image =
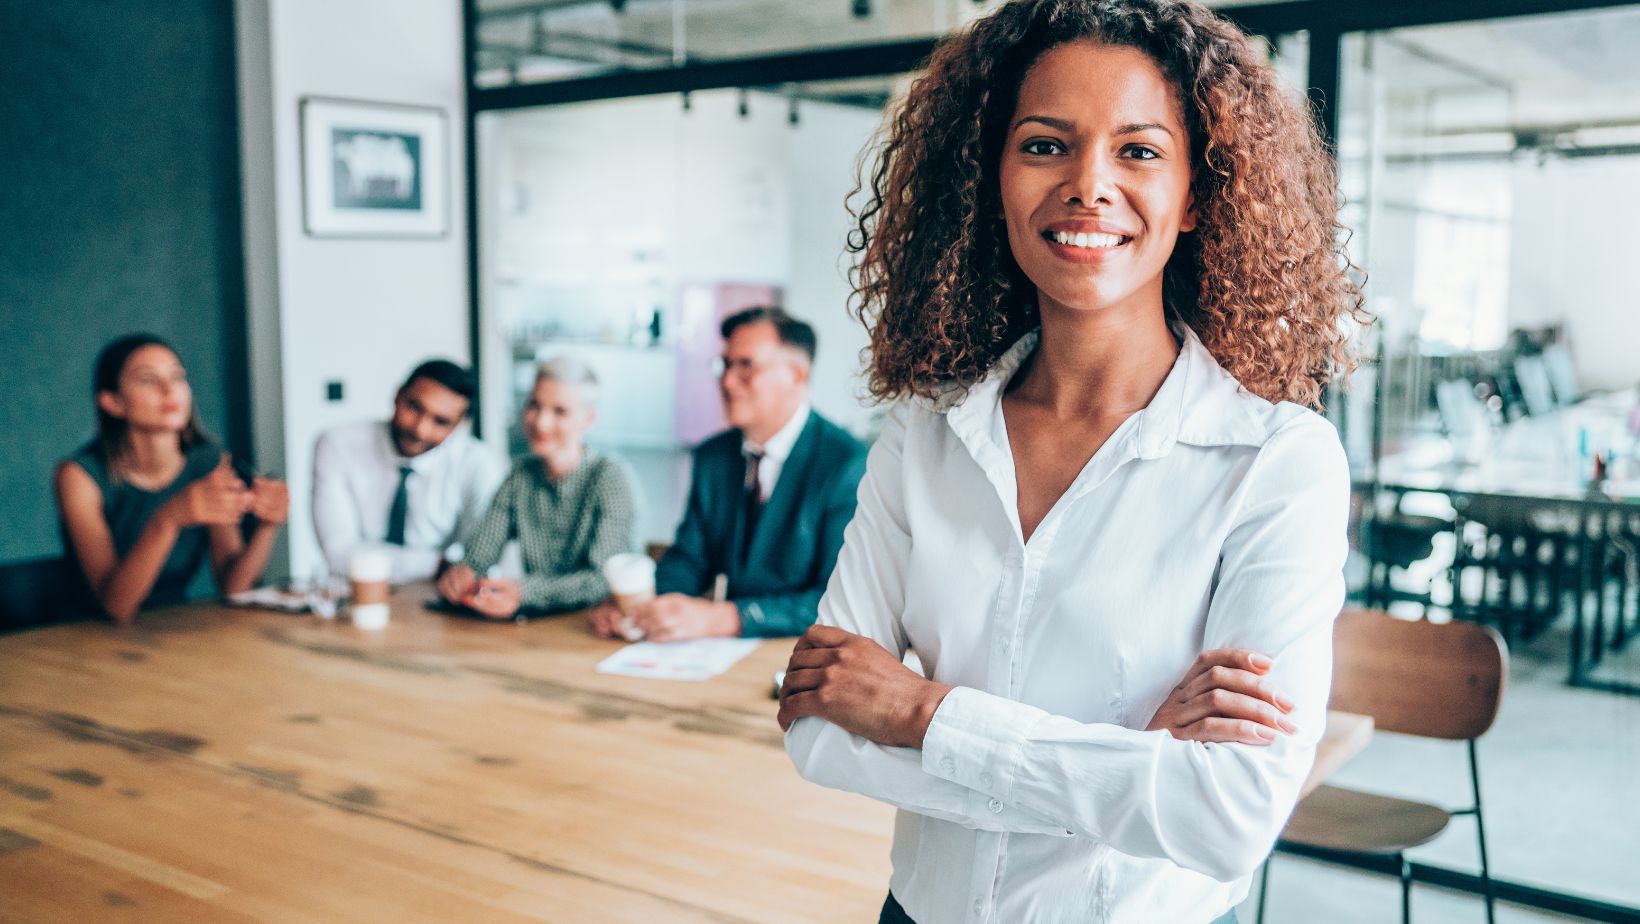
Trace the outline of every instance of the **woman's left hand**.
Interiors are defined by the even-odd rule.
[[[471,592],[466,602],[469,607],[487,618],[502,619],[513,617],[521,607],[521,589],[518,582],[509,580],[493,580],[487,579],[480,582],[475,590]]]
[[[1203,652],[1153,716],[1146,730],[1166,729],[1174,738],[1201,742],[1232,743],[1266,746],[1274,742],[1278,733],[1293,734],[1298,728],[1287,718],[1295,704],[1264,677],[1274,664],[1266,655],[1246,649],[1224,648]]]
[[[800,717],[815,716],[877,743],[887,746],[920,748],[935,711],[952,687],[927,680],[904,665],[897,657],[871,639],[833,627],[815,625],[800,638],[789,661],[780,696],[779,723],[784,732]]]
[[[282,481],[260,477],[256,477],[252,482],[250,511],[260,522],[275,525],[284,523],[288,517],[289,505],[289,493],[287,485]]]

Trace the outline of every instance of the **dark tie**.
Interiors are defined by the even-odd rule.
[[[746,510],[745,529],[743,539],[743,555],[749,551],[752,538],[756,528],[763,503],[759,467],[764,454],[748,447],[743,449],[747,462],[744,484],[746,497],[745,504]]]
[[[403,545],[405,541],[405,526],[408,506],[407,485],[408,478],[413,470],[409,465],[400,466],[400,476],[389,513],[385,538],[385,543]]]

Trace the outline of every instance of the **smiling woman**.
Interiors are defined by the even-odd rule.
[[[541,364],[521,419],[530,454],[516,461],[484,516],[466,539],[465,561],[446,570],[437,581],[440,594],[449,602],[491,619],[515,618],[521,613],[586,608],[605,601],[610,593],[601,568],[610,557],[631,550],[636,501],[631,473],[622,462],[589,449],[583,440],[598,418],[598,380],[589,367],[576,360],[560,356]],[[487,572],[500,560],[505,544],[517,540],[525,573],[520,579],[490,578]]]
[[[1200,6],[1173,0],[1014,0],[942,47],[891,123],[850,245],[860,253],[855,306],[872,333],[871,391],[895,403],[876,446],[817,625],[796,644],[780,696],[789,753],[806,778],[897,805],[894,873],[881,921],[1230,921],[1296,799],[1323,727],[1331,665],[1331,623],[1343,600],[1349,477],[1336,433],[1313,409],[1325,382],[1353,361],[1342,322],[1359,311],[1359,297],[1336,246],[1331,165],[1306,115],[1280,92],[1273,71],[1241,33]],[[925,675],[900,663],[908,647],[918,652]]]
[[[1198,8],[1174,4],[1013,3],[941,47],[894,117],[874,171],[863,184],[865,196],[849,246],[862,255],[856,277],[857,309],[872,331],[871,392],[882,399],[905,393],[930,395],[952,381],[970,385],[1014,340],[1037,324],[1036,287],[1020,261],[1019,230],[1007,225],[998,166],[1071,153],[1073,125],[1045,111],[1014,110],[1024,74],[1049,48],[1077,37],[1115,45],[1143,58],[1166,82],[1165,93],[1131,124],[1106,126],[1124,150],[1105,154],[1144,162],[1163,154],[1163,172],[1186,177],[1199,231],[1168,250],[1164,303],[1169,316],[1189,324],[1213,354],[1245,387],[1264,398],[1314,405],[1334,367],[1349,367],[1354,361],[1340,319],[1367,320],[1337,237],[1335,169],[1308,116],[1281,91],[1276,74],[1234,26]],[[1090,70],[1068,89],[1109,105],[1140,102],[1113,92]]]

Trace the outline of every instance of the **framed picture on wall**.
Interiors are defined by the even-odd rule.
[[[441,237],[449,232],[449,170],[446,114],[443,109],[306,96],[300,103],[304,220],[306,234],[317,237]]]

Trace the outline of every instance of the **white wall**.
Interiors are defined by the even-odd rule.
[[[309,513],[311,451],[318,432],[338,422],[387,417],[395,388],[414,364],[434,354],[468,362],[463,125],[462,21],[460,0],[235,0],[241,42],[240,83],[253,392],[258,465],[285,474],[293,494],[288,534],[290,574],[313,574],[319,561]],[[311,95],[439,107],[447,113],[449,235],[436,239],[320,239],[304,234],[298,116],[300,98]],[[336,379],[344,383],[344,401],[326,402],[325,384]]]
[[[786,159],[791,202],[790,238],[791,256],[786,308],[814,325],[820,346],[815,366],[813,400],[818,411],[857,433],[866,429],[873,412],[863,401],[865,390],[861,370],[861,352],[869,342],[864,328],[847,310],[851,290],[847,272],[854,258],[844,250],[852,223],[845,202],[854,185],[856,161],[881,121],[881,114],[856,107],[806,102],[800,104],[800,122],[788,129]]]
[[[1640,379],[1640,310],[1633,276],[1634,258],[1628,251],[1636,239],[1633,216],[1640,215],[1640,156],[1572,159],[1551,158],[1541,166],[1534,160],[1523,160],[1513,165],[1515,204],[1509,306],[1511,326],[1534,326],[1562,319],[1566,324],[1582,387],[1587,390],[1630,388]]]
[[[853,186],[855,161],[882,117],[876,110],[802,101],[798,125],[790,124],[788,102],[783,96],[753,92],[743,118],[735,90],[694,93],[688,112],[677,95],[595,102],[488,116],[481,120],[481,219],[484,229],[485,428],[496,433],[506,425],[506,379],[493,368],[508,357],[507,336],[514,325],[531,323],[532,309],[575,327],[563,335],[570,339],[620,339],[626,305],[665,304],[674,337],[683,314],[676,300],[685,286],[731,282],[774,285],[784,291],[786,308],[815,325],[820,342],[813,400],[820,411],[847,426],[864,429],[871,412],[860,403],[859,355],[866,342],[865,330],[847,314],[846,196]],[[606,424],[622,409],[605,403]]]

